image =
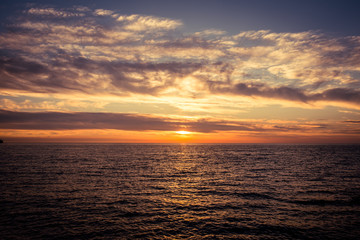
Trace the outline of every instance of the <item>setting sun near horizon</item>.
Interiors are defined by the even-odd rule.
[[[269,4],[266,0],[256,5],[242,1],[206,1],[206,10],[202,6],[203,0],[178,3],[174,2],[120,1],[96,1],[88,5],[81,1],[50,3],[14,0],[11,4],[1,4],[1,19],[4,24],[0,29],[0,138],[7,142],[166,142],[273,143],[360,143],[360,30],[352,21],[360,18],[353,8],[348,8],[345,15],[336,19],[336,24],[325,24],[327,16],[338,16],[338,7],[331,8],[331,2],[326,10],[314,2],[307,16],[309,22],[299,21],[301,12],[310,8],[307,4]],[[259,6],[266,6],[266,12],[260,10]],[[277,16],[283,20],[278,22],[273,16]],[[328,11],[327,15],[315,14]]]
[[[184,130],[180,131],[176,131],[176,133],[183,135],[186,135],[191,133],[187,131],[182,131]]]

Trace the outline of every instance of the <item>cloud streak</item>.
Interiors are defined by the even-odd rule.
[[[359,121],[355,120],[341,121],[332,123],[300,122],[273,121],[269,120],[263,121],[247,121],[221,120],[213,118],[190,118],[168,117],[152,115],[99,112],[19,112],[4,110],[0,110],[0,129],[16,131],[21,130],[40,131],[44,130],[48,131],[79,130],[107,130],[146,131],[175,132],[181,130],[185,130],[194,133],[228,133],[226,132],[255,136],[275,136],[288,135],[299,136],[308,134],[331,135],[342,135],[357,136],[360,130],[357,127]]]
[[[53,130],[95,129],[111,129],[135,131],[148,131],[152,130],[163,131],[177,131],[180,129],[186,129],[190,131],[197,132],[236,131],[256,131],[265,130],[248,123],[223,121],[207,119],[191,120],[152,116],[148,115],[116,113],[100,113],[78,112],[64,113],[66,112],[17,112],[4,110],[0,110],[0,128],[3,129]]]
[[[30,15],[41,16],[45,16],[61,18],[74,17],[81,17],[85,16],[85,14],[80,12],[66,11],[61,10],[57,10],[53,8],[31,8],[27,11],[26,12]]]
[[[134,15],[126,16],[119,16],[116,20],[121,23],[124,24],[124,29],[134,31],[142,31],[163,30],[168,30],[175,29],[182,25],[182,22],[177,20],[172,20],[170,19],[151,16],[143,16],[135,14]]]
[[[296,101],[306,103],[320,101],[332,101],[349,102],[355,104],[359,104],[360,100],[360,91],[355,90],[347,88],[339,88],[329,89],[319,93],[311,94],[306,94],[304,90],[284,86],[278,87],[270,87],[263,84],[253,84],[239,83],[231,88],[222,86],[222,84],[218,84],[213,82],[209,82],[209,87],[212,92],[219,93],[232,94],[244,96],[257,97],[280,99],[292,101]]]

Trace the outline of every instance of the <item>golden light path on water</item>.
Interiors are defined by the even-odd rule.
[[[2,213],[0,221],[5,227],[0,230],[3,239],[51,239],[61,236],[65,239],[96,239],[100,238],[113,239],[121,238],[127,239],[356,239],[360,234],[358,226],[360,183],[357,171],[360,164],[355,156],[359,156],[358,145],[296,145],[196,144],[5,144],[1,145],[0,162],[3,167],[0,179],[4,183],[1,198]]]

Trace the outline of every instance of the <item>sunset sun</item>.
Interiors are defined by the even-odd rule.
[[[184,135],[190,134],[190,132],[186,131],[176,131],[177,134]]]
[[[80,0],[64,1],[34,0],[1,0],[0,5],[0,177],[1,194],[0,239],[307,239],[359,239],[360,233],[360,19],[360,1],[352,0],[311,1],[261,0],[185,0],[179,1],[157,0]]]
[[[97,1],[88,6],[77,0],[51,5],[43,4],[35,0],[29,5],[23,0],[13,0],[6,4],[0,3],[0,47],[0,140],[7,142],[62,142],[169,143],[176,142],[209,143],[360,143],[359,125],[360,113],[360,37],[359,28],[354,22],[360,22],[355,6],[350,8],[339,24],[324,24],[313,29],[311,22],[324,23],[317,14],[307,16],[303,27],[298,26],[301,10],[287,15],[288,10],[305,8],[300,2],[275,5],[262,0],[271,14],[249,15],[259,4],[252,5],[251,1],[204,1],[209,11],[199,12],[196,7],[203,8],[200,0],[183,12],[171,12],[186,6],[183,2],[156,0],[165,3],[161,8],[148,6],[158,3],[143,0]],[[275,20],[273,16],[296,21],[296,28]],[[268,19],[258,26],[260,19]]]

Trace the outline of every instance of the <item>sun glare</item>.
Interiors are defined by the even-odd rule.
[[[182,135],[189,134],[191,133],[187,131],[186,131],[177,131],[175,132]]]

